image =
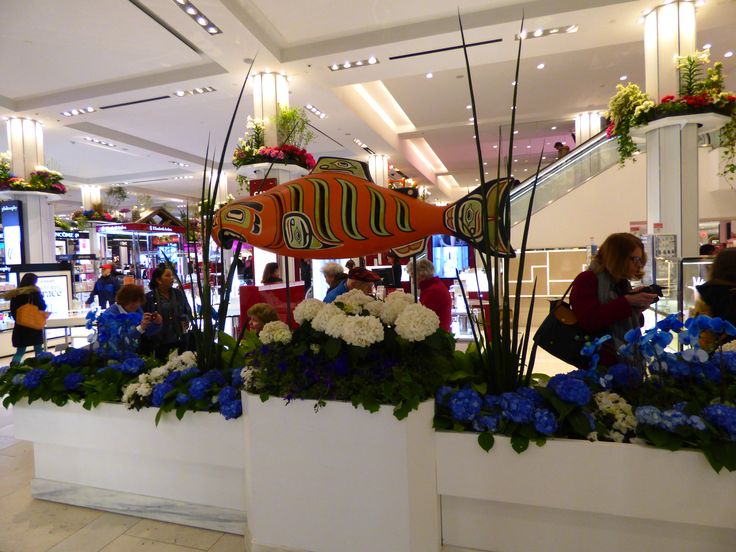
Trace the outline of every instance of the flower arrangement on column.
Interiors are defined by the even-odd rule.
[[[90,222],[109,222],[113,223],[122,221],[122,216],[117,213],[112,213],[106,210],[102,203],[92,205],[92,209],[78,210],[72,213],[71,218],[79,229],[83,229],[87,227]]]
[[[239,139],[239,143],[233,154],[232,162],[235,167],[264,162],[270,163],[293,164],[298,165],[310,170],[314,167],[315,161],[311,154],[304,149],[314,138],[314,133],[308,128],[308,118],[303,108],[289,108],[281,107],[276,122],[277,132],[279,145],[266,145],[264,141],[265,129],[270,122],[266,120],[255,119],[248,117],[245,136]]]
[[[9,152],[0,153],[0,191],[36,191],[57,194],[67,194],[67,188],[62,182],[63,176],[60,172],[52,170],[42,166],[38,166],[31,172],[28,180],[15,176],[11,171],[11,157]]]
[[[631,136],[631,129],[663,117],[708,112],[716,112],[729,116],[730,120],[720,131],[720,143],[724,165],[723,174],[731,179],[736,173],[736,92],[724,91],[724,78],[721,61],[710,65],[709,50],[697,52],[693,55],[676,58],[675,63],[680,73],[680,87],[677,95],[665,95],[658,103],[652,99],[635,84],[617,85],[617,93],[611,98],[606,116],[611,120],[606,132],[608,136],[617,136],[619,156],[621,165],[638,153],[638,149]]]

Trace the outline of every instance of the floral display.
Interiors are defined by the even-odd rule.
[[[67,194],[67,187],[62,183],[63,176],[60,172],[51,170],[42,166],[38,166],[32,171],[28,180],[15,176],[11,171],[11,155],[8,152],[4,153],[0,153],[0,191],[6,190],[25,191],[37,191],[58,194]]]
[[[263,398],[280,397],[288,400],[307,399],[316,401],[315,409],[324,406],[327,400],[349,401],[372,412],[378,410],[381,404],[394,405],[394,415],[401,420],[422,401],[430,398],[441,384],[451,365],[454,343],[452,336],[440,329],[437,316],[402,292],[390,293],[386,302],[378,301],[357,290],[338,296],[334,303],[326,304],[314,299],[306,299],[295,308],[294,316],[299,325],[292,331],[282,322],[268,322],[259,335],[259,343],[244,356],[245,368],[241,374],[246,390]],[[402,316],[413,319],[413,324],[403,323]],[[381,315],[388,311],[392,312],[388,322]]]
[[[639,442],[670,450],[686,448],[700,449],[716,471],[736,469],[736,350],[733,341],[736,337],[736,327],[723,320],[702,315],[682,323],[673,315],[657,323],[655,327],[643,332],[637,329],[629,331],[619,353],[626,361],[607,368],[592,362],[588,370],[578,370],[548,378],[538,375],[533,385],[497,395],[485,393],[485,383],[469,377],[464,370],[455,372],[450,379],[458,382],[453,386],[443,386],[436,394],[437,408],[435,426],[439,428],[479,432],[479,444],[487,451],[494,445],[493,433],[510,436],[513,449],[522,453],[532,441],[541,446],[548,437],[563,437],[624,443]],[[605,339],[585,346],[582,353],[593,358]],[[680,352],[668,351],[675,335],[685,348]],[[709,335],[710,352],[701,346],[705,334]]]
[[[674,61],[680,73],[679,96],[671,95],[663,96],[657,104],[635,84],[617,85],[617,94],[611,98],[606,116],[611,120],[606,132],[608,136],[617,135],[620,161],[622,165],[637,153],[638,149],[631,136],[631,129],[648,123],[662,117],[714,111],[729,116],[731,120],[721,129],[720,142],[724,164],[724,175],[731,177],[736,174],[736,92],[724,91],[724,78],[721,61],[710,66],[709,50],[678,58]]]
[[[303,110],[282,108],[276,121],[280,145],[270,146],[265,145],[265,131],[268,121],[249,118],[247,123],[245,137],[240,139],[238,145],[233,153],[232,162],[235,167],[239,167],[251,164],[267,162],[298,165],[310,170],[314,167],[316,163],[313,156],[303,148],[313,139],[313,135],[306,126],[308,121]]]
[[[87,226],[89,222],[122,222],[122,218],[119,214],[114,214],[104,210],[101,205],[94,205],[92,209],[74,211],[71,216],[72,221],[76,224],[79,229],[83,229]]]

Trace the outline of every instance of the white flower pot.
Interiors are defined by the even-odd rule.
[[[478,446],[476,434],[437,432],[436,437],[438,491],[442,497],[443,538],[445,544],[493,552],[537,550],[547,552],[621,552],[731,552],[736,542],[736,474],[725,471],[717,474],[699,451],[668,451],[640,445],[568,440],[549,440],[543,448],[532,444],[522,455],[514,452],[507,437],[495,436],[496,444],[488,454]]]
[[[128,410],[121,404],[103,404],[90,411],[84,410],[78,403],[59,407],[45,402],[23,403],[14,405],[13,414],[16,438],[33,442],[35,466],[32,488],[34,497],[148,518],[242,534],[244,529],[243,460],[243,440],[242,419],[226,420],[218,413],[187,413],[180,422],[172,413],[163,417],[157,427],[154,420],[158,409]]]
[[[256,179],[263,179],[267,173],[269,178],[275,178],[278,184],[284,183],[304,176],[310,172],[307,169],[298,165],[288,164],[283,164],[276,162],[271,167],[271,163],[259,163],[241,166],[237,170],[238,176],[244,176],[251,180]]]
[[[246,541],[246,549],[255,552],[263,550],[307,550],[311,552],[434,552],[440,551],[439,500],[437,495],[433,428],[434,401],[424,402],[403,421],[396,420],[390,407],[385,406],[373,414],[347,403],[331,402],[315,413],[313,401],[296,401],[286,406],[282,399],[272,398],[263,403],[258,396],[243,393],[246,458],[246,511],[250,536]]]

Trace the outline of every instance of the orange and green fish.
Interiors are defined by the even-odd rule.
[[[303,258],[346,258],[363,256],[392,249],[400,256],[407,257],[422,252],[429,236],[436,234],[454,235],[476,247],[482,247],[484,201],[487,206],[489,253],[500,256],[514,256],[508,240],[509,233],[504,226],[506,197],[513,180],[506,178],[487,183],[451,205],[443,207],[435,206],[393,190],[380,187],[348,170],[332,167],[280,185],[262,194],[236,200],[222,207],[215,215],[212,235],[217,244],[229,249],[237,240],[277,254]]]

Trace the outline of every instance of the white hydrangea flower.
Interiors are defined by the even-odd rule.
[[[197,357],[195,352],[191,351],[186,351],[179,356],[182,365],[181,370],[185,370],[189,368],[196,367],[197,365]]]
[[[144,397],[149,396],[152,392],[152,386],[148,383],[141,383],[136,392],[139,396]]]
[[[122,398],[122,401],[128,409],[133,408],[132,399],[138,390],[141,384],[133,382],[127,385],[124,390]]]
[[[627,434],[633,434],[637,426],[637,422],[631,406],[627,401],[618,394],[606,391],[597,393],[594,397],[598,410],[598,417],[609,415],[614,419],[611,425],[611,430],[604,435],[616,442],[622,442]]]
[[[138,377],[138,381],[141,385],[142,384],[148,383],[149,379],[149,377],[148,373],[140,373]]]
[[[385,303],[381,301],[371,301],[364,306],[364,309],[372,316],[380,318],[380,316],[384,308]]]
[[[281,321],[272,321],[265,324],[259,335],[261,342],[265,344],[278,343],[286,344],[290,342],[292,338],[292,335],[288,325]]]
[[[398,317],[409,304],[402,301],[387,302],[387,301],[382,308],[379,316],[383,323],[390,325],[394,325]]]
[[[241,369],[240,376],[243,381],[246,388],[250,386],[255,376],[256,369],[252,366],[248,365]]]
[[[348,344],[360,347],[366,347],[384,340],[384,327],[380,320],[373,316],[349,316],[342,327],[342,339]]]
[[[332,304],[325,304],[312,321],[312,327],[318,331],[325,332],[328,323],[333,317],[345,314],[339,309],[339,308]]]
[[[312,321],[315,317],[325,305],[322,301],[312,298],[308,298],[297,305],[293,313],[295,321],[300,325],[307,321]]]
[[[149,376],[151,381],[160,382],[164,380],[169,373],[168,364],[154,368],[149,372]]]
[[[406,304],[411,304],[415,302],[413,296],[402,291],[395,291],[387,295],[386,299],[386,303],[391,304],[395,302],[402,302]]]
[[[341,338],[343,334],[343,329],[347,322],[348,316],[341,312],[339,315],[334,316],[330,318],[326,325],[324,332],[328,335],[335,338]]]
[[[374,300],[374,299],[361,291],[356,289],[353,289],[339,296],[335,299],[335,303],[341,303],[351,307],[361,307]]]
[[[439,318],[435,312],[418,303],[406,306],[396,319],[395,328],[398,335],[403,338],[409,341],[416,342],[422,341],[434,333],[439,327]]]

